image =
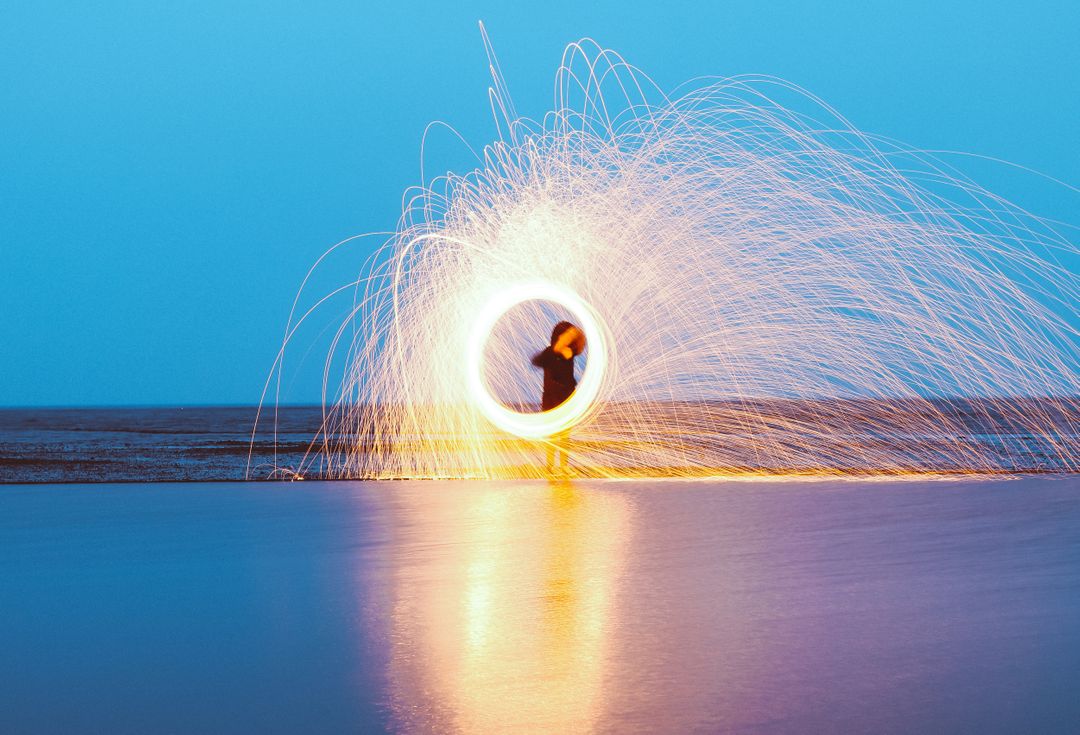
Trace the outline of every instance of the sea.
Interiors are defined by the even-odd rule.
[[[189,481],[264,479],[274,475],[276,469],[300,466],[324,419],[320,406],[293,406],[265,409],[254,431],[261,412],[257,406],[191,407],[55,408],[0,408],[0,483],[127,482]]]
[[[0,733],[952,733],[1076,733],[1080,724],[1080,476],[1063,471],[976,476],[634,480],[245,481],[254,408],[4,412],[0,447]],[[256,436],[256,462],[269,465],[303,451],[322,418],[318,408],[283,412],[274,435]]]
[[[227,406],[217,407],[51,408],[0,408],[0,483],[211,481],[292,479],[300,468],[308,479],[322,476],[319,433],[326,415],[321,406]],[[1016,423],[1016,409],[1002,410],[1001,401],[957,399],[930,408],[952,416],[952,425],[938,436],[905,433],[899,442],[895,436],[876,436],[873,427],[886,417],[928,410],[926,405],[849,400],[842,411],[810,401],[763,401],[752,406],[755,414],[776,419],[753,426],[755,434],[740,435],[738,426],[728,426],[731,406],[660,404],[649,406],[654,412],[693,413],[719,428],[710,434],[695,426],[695,450],[719,458],[724,466],[751,473],[814,470],[814,455],[858,458],[844,466],[872,472],[883,468],[862,464],[866,447],[876,447],[868,456],[882,456],[890,467],[901,466],[925,472],[943,469],[964,471],[970,467],[950,464],[960,445],[984,458],[979,470],[1006,473],[1070,473],[1080,455],[1080,399],[1027,399],[1024,410],[1039,412],[1052,432],[1045,436],[1032,435]],[[793,422],[806,425],[831,420],[828,443],[818,438],[816,447],[793,448],[782,427]],[[778,465],[765,465],[750,450],[757,440],[778,454],[791,454]],[[835,423],[837,414],[847,417],[842,425]],[[329,438],[340,447],[341,437]]]

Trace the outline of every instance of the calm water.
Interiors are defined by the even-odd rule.
[[[302,466],[308,479],[322,474],[320,444],[314,444],[324,417],[321,407],[291,406],[263,411],[258,431],[253,434],[258,408],[253,406],[240,407],[148,408],[0,409],[0,483],[199,481],[262,479],[292,475],[291,470]],[[884,440],[872,431],[873,421],[911,409],[896,403],[846,401],[843,425],[831,426],[829,447],[821,438],[811,452],[765,461],[745,448],[771,444],[782,455],[767,427],[755,425],[753,435],[741,435],[719,405],[694,405],[692,415],[718,411],[711,431],[695,425],[693,440],[699,451],[713,457],[719,467],[743,467],[749,469],[814,469],[840,459],[848,457],[854,470],[872,470],[900,466],[930,470],[969,469],[953,465],[956,443],[977,448],[989,467],[1008,472],[1049,473],[1077,471],[1075,458],[1080,455],[1080,398],[1030,400],[1053,426],[1049,436],[1034,436],[998,409],[994,401],[974,399],[940,400],[940,408],[960,422],[936,435],[891,436]],[[756,409],[782,426],[786,421],[815,422],[819,403],[803,401],[760,402]],[[867,445],[876,446],[880,463],[867,465],[859,458]],[[330,437],[330,444],[354,446],[356,437]],[[649,410],[671,411],[673,407],[655,404]],[[538,449],[537,462],[542,461],[543,451]],[[578,447],[586,458],[589,450]]]
[[[269,477],[275,468],[299,466],[323,420],[321,407],[285,407],[278,411],[276,427],[272,408],[264,415],[258,432],[253,436],[258,408],[254,406],[231,407],[62,408],[0,409],[0,483],[115,482],[244,480],[248,472],[250,456],[251,477],[258,479]]]
[[[0,733],[420,732],[1078,732],[1080,717],[1080,479],[855,482],[302,483],[0,486]]]

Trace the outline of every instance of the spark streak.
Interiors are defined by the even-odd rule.
[[[344,350],[347,370],[327,409],[324,429],[308,460],[333,477],[495,477],[540,475],[543,437],[574,427],[570,451],[580,472],[602,476],[682,476],[732,472],[991,471],[1009,468],[1008,454],[1035,453],[1057,468],[1080,469],[1075,423],[1079,410],[1077,250],[1065,233],[1076,230],[1034,216],[966,179],[937,158],[856,130],[825,104],[790,84],[766,77],[734,77],[705,83],[671,98],[616,54],[585,41],[568,46],[556,78],[556,105],[540,122],[517,118],[494,60],[492,104],[502,137],[482,150],[475,171],[438,177],[409,192],[400,224],[356,282],[357,296],[326,363]],[[547,344],[542,302],[563,305],[583,327],[591,342],[585,372],[575,397],[552,412],[530,414],[510,407],[539,398],[539,378],[528,365],[528,353]],[[988,425],[1007,428],[1016,443],[1007,449],[971,438]],[[492,383],[507,387],[510,397],[492,395]]]

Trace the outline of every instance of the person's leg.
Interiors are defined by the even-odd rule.
[[[549,474],[554,470],[555,464],[556,446],[552,438],[545,443],[546,455],[546,469]]]

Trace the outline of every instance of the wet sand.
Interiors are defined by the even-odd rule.
[[[103,484],[0,487],[0,731],[21,733],[120,732],[720,732],[1076,732],[1080,708],[1080,477],[875,481],[671,481]]]

